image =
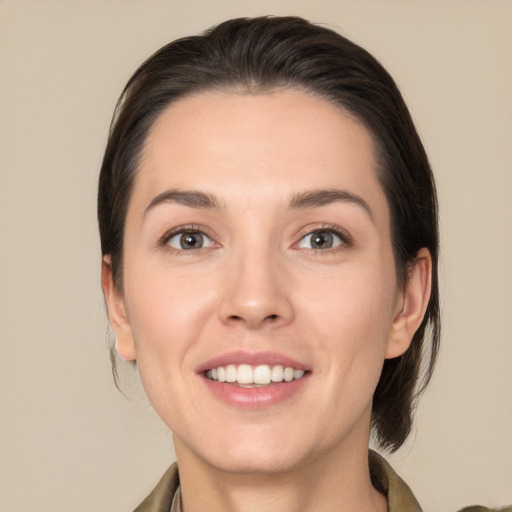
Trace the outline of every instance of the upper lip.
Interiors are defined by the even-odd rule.
[[[211,369],[232,364],[247,364],[252,366],[265,365],[281,365],[284,367],[291,367],[295,369],[306,371],[310,369],[304,364],[294,359],[280,353],[270,351],[254,353],[250,353],[242,351],[234,351],[223,354],[214,357],[202,364],[196,369],[197,373],[201,373]]]

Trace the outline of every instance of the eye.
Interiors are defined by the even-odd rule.
[[[331,249],[342,245],[345,241],[343,236],[333,231],[333,230],[322,229],[320,230],[316,230],[308,234],[301,239],[298,245],[299,248],[321,250]]]
[[[166,244],[172,248],[185,251],[210,247],[213,245],[213,241],[203,233],[198,231],[187,231],[174,234],[168,238]]]

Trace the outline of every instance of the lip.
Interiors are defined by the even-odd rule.
[[[297,394],[306,384],[309,380],[311,373],[306,373],[302,378],[288,382],[274,383],[264,387],[247,388],[231,383],[222,383],[209,379],[203,374],[198,374],[206,386],[216,397],[226,404],[232,407],[244,409],[260,409],[270,407],[283,402]]]
[[[274,352],[249,353],[241,351],[236,351],[217,356],[202,364],[196,370],[199,377],[211,393],[218,399],[229,406],[242,409],[262,409],[281,403],[299,393],[308,382],[311,376],[311,372],[309,367],[287,356]],[[235,383],[219,382],[206,378],[206,371],[221,366],[225,366],[229,364],[248,364],[254,366],[262,364],[287,366],[296,369],[304,370],[306,373],[302,378],[288,382],[273,383],[267,386],[250,388],[242,387]]]
[[[268,352],[250,353],[242,351],[234,351],[214,357],[199,366],[196,370],[197,373],[202,373],[214,368],[231,364],[239,365],[240,364],[247,364],[253,366],[261,365],[265,364],[270,365],[280,365],[306,371],[310,370],[309,367],[285,355],[275,352]]]

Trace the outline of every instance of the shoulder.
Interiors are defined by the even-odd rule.
[[[389,463],[380,455],[370,449],[369,454],[369,465],[372,482],[375,488],[387,497],[388,502],[389,512],[402,512],[406,510],[409,512],[423,512],[411,490],[408,486],[393,469]]]
[[[422,512],[420,505],[407,485],[384,458],[375,452],[369,451],[369,464],[373,484],[379,491],[387,497],[389,505],[389,512]],[[151,493],[146,498],[133,512],[169,512],[174,497],[179,486],[179,476],[176,462],[167,470]],[[512,505],[502,508],[489,508],[481,506],[471,506],[463,508],[458,512],[512,512]]]
[[[179,478],[177,464],[175,463],[166,471],[154,489],[134,511],[135,512],[169,512],[174,496],[179,485]]]
[[[370,450],[369,455],[369,463],[371,476],[374,487],[387,496],[389,507],[389,512],[401,512],[405,511],[412,512],[422,512],[422,509],[408,486],[393,469],[389,463],[379,454]],[[512,512],[512,504],[503,508],[489,508],[479,505],[465,507],[457,512]]]
[[[512,505],[502,508],[489,508],[482,506],[478,505],[476,506],[469,506],[462,509],[458,512],[512,512]]]

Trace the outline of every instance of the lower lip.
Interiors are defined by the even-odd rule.
[[[299,392],[307,381],[310,374],[306,373],[302,378],[288,382],[275,383],[264,387],[245,388],[231,383],[223,383],[209,379],[202,375],[201,378],[212,393],[223,402],[233,407],[251,409],[256,409],[269,407],[280,403],[290,398]]]

